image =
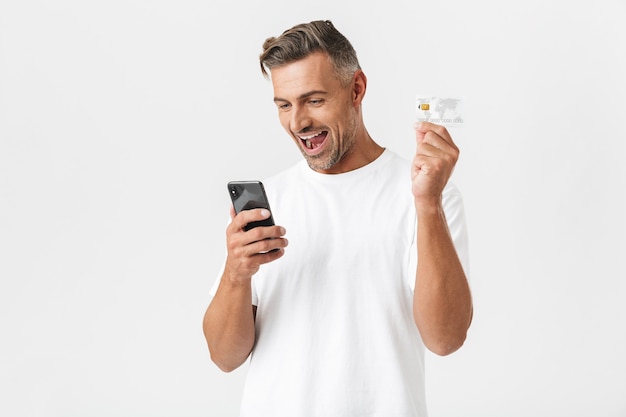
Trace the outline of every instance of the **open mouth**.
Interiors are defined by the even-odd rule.
[[[298,136],[304,145],[305,148],[309,150],[313,150],[317,149],[321,147],[327,136],[328,132],[324,131],[319,132],[311,135],[305,136]]]

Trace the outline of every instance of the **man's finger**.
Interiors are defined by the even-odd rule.
[[[237,214],[233,220],[233,224],[235,227],[243,229],[246,225],[253,222],[258,221],[264,220],[270,217],[270,212],[266,209],[251,209],[249,210],[243,210],[238,214]]]
[[[414,125],[414,127],[418,136],[418,140],[423,139],[428,132],[433,132],[443,139],[446,142],[452,145],[455,145],[447,129],[443,126],[428,122],[419,122]]]

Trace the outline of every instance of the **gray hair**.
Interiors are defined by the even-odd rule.
[[[297,25],[285,31],[278,37],[269,37],[263,44],[263,52],[259,58],[262,73],[267,79],[272,68],[302,59],[315,52],[323,52],[327,54],[341,83],[346,86],[351,80],[355,72],[361,68],[355,51],[348,39],[337,30],[330,20],[320,20]]]

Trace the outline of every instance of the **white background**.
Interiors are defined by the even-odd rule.
[[[465,347],[448,358],[426,357],[430,416],[626,416],[626,194],[625,144],[626,136],[626,6],[624,1],[572,2],[423,1],[341,2],[150,0],[70,1],[0,0],[0,415],[18,416],[236,416],[246,367],[225,375],[210,362],[201,329],[202,316],[224,252],[224,230],[228,211],[227,180],[262,178],[298,161],[299,153],[277,123],[270,83],[262,78],[256,61],[264,39],[300,22],[329,18],[354,44],[369,81],[364,107],[367,128],[378,143],[410,157],[414,149],[413,121],[415,93],[466,97],[466,128],[451,131],[463,154],[453,177],[464,193],[470,231],[475,318]]]

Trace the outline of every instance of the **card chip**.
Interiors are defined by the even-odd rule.
[[[426,111],[429,110],[429,104],[427,103],[425,104],[421,104],[417,107],[421,110],[422,110]]]

